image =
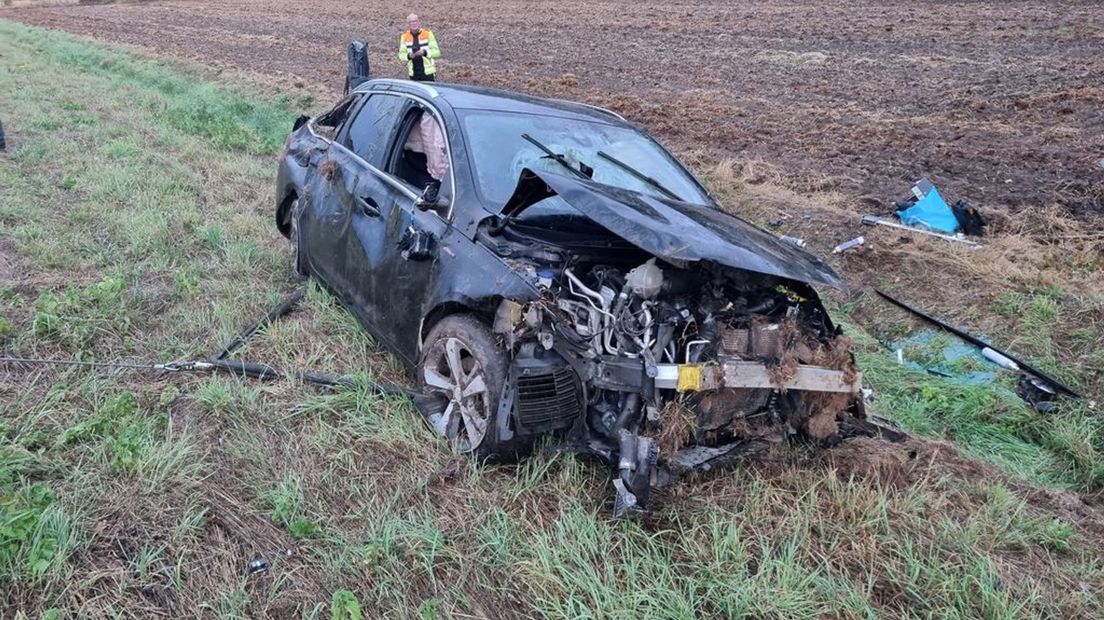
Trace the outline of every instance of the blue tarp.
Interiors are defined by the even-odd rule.
[[[958,232],[959,224],[953,212],[942,197],[936,187],[932,185],[925,195],[912,206],[897,213],[902,223],[911,226],[922,226],[939,232],[952,233]]]

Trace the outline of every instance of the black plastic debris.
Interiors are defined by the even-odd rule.
[[[4,131],[2,121],[0,121],[0,151],[4,151],[6,148],[6,143]]]
[[[345,89],[346,94],[354,89],[359,85],[369,79],[369,61],[366,43],[355,39],[350,41],[347,48],[348,68]]]
[[[1017,388],[1017,394],[1028,404],[1036,410],[1042,413],[1051,413],[1057,405],[1058,395],[1046,382],[1032,376],[1025,374],[1020,377]]]
[[[961,231],[968,235],[975,236],[984,236],[985,232],[986,223],[980,212],[976,208],[971,206],[964,200],[960,199],[950,206],[953,213],[960,226]]]

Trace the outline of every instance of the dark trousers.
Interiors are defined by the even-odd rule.
[[[420,76],[416,75],[410,78],[410,79],[414,81],[420,81],[435,82],[435,75],[422,75]]]

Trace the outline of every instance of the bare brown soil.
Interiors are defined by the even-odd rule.
[[[799,190],[840,189],[853,196],[871,195],[881,202],[904,192],[915,178],[927,174],[952,195],[992,209],[1058,204],[1079,219],[1104,210],[1104,9],[1093,0],[1048,2],[754,1],[532,2],[509,0],[502,2],[441,2],[418,7],[442,43],[444,79],[589,101],[610,107],[651,129],[680,151],[690,148],[742,160],[763,160],[779,167],[789,185]],[[392,51],[407,7],[319,0],[309,3],[286,0],[182,0],[118,4],[16,7],[0,10],[1,17],[133,45],[215,66],[277,77],[299,87],[339,89],[343,81],[344,42],[355,36],[369,41],[374,74],[398,77],[402,70]]]
[[[862,98],[874,85],[856,86],[852,107],[841,106],[842,93],[818,109],[812,89],[784,87],[787,81],[828,69],[855,44],[827,45],[870,21],[858,8],[829,12],[838,34],[818,24],[802,57],[775,51],[798,46],[798,22],[785,18],[782,6],[765,2],[726,11],[701,5],[634,5],[633,14],[617,20],[618,6],[564,4],[559,15],[539,15],[548,30],[521,24],[536,8],[504,5],[505,25],[522,33],[499,49],[478,42],[473,28],[500,20],[489,4],[427,15],[446,43],[449,77],[607,103],[648,125],[684,151],[702,153],[695,164],[716,162],[701,143],[741,163],[729,184],[756,186],[782,180],[799,189],[896,193],[914,173],[905,157],[887,160],[890,142],[857,156],[867,162],[861,174],[847,171],[851,161],[828,147],[878,114],[892,127],[910,123],[892,104]],[[413,454],[391,445],[357,438],[335,455],[331,445],[310,445],[303,438],[328,416],[291,414],[304,395],[287,386],[267,388],[243,427],[266,449],[263,460],[251,461],[230,449],[235,421],[198,410],[193,399],[179,398],[169,410],[185,437],[194,431],[210,465],[209,476],[148,501],[137,502],[139,480],[115,482],[97,509],[95,544],[79,550],[73,561],[81,577],[66,599],[92,617],[105,616],[116,603],[136,617],[184,615],[243,578],[244,562],[260,553],[273,560],[273,573],[248,577],[243,588],[259,602],[278,589],[281,596],[267,607],[250,607],[256,617],[294,617],[333,591],[324,561],[266,517],[255,491],[289,471],[305,472],[307,503],[332,516],[338,530],[361,528],[360,507],[329,484],[328,474],[403,492],[395,501],[412,505],[424,497],[433,505],[440,529],[453,539],[469,533],[473,513],[487,506],[510,506],[538,529],[561,513],[566,498],[588,493],[590,505],[600,505],[609,495],[604,472],[593,467],[582,490],[552,480],[521,501],[508,490],[517,473],[504,467],[478,474],[442,449]],[[374,21],[328,1],[311,5],[311,14],[284,2],[194,2],[40,8],[0,14],[132,44],[230,69],[282,77],[303,88],[339,88],[342,40],[358,31],[339,24]],[[965,457],[945,443],[916,439],[899,445],[852,438],[831,451],[810,457],[792,449],[749,464],[743,481],[717,472],[671,490],[670,504],[686,515],[698,508],[744,506],[751,486],[763,481],[799,498],[827,473],[891,488],[931,490],[933,519],[945,513],[966,521],[978,503],[979,485],[999,482],[1027,501],[1029,515],[1058,516],[1076,525],[1079,538],[1094,550],[1104,544],[1104,505],[1100,495],[1036,489]],[[738,87],[692,82],[702,64],[687,57],[684,30],[700,25],[690,14],[759,33],[730,39],[741,46],[725,70],[742,74]],[[878,243],[842,257],[852,276],[874,281],[876,266],[890,264],[907,274],[918,245],[926,262],[943,257],[941,246],[896,243],[887,231]],[[1016,565],[1008,574],[1055,575],[1049,592],[1065,593],[1084,584],[1068,565],[1074,560],[1031,548],[1000,550],[1000,561]],[[289,338],[318,341],[341,333],[307,309],[282,319],[273,329],[304,326],[250,342],[249,357],[285,362],[274,342]],[[175,588],[167,573],[157,573],[135,590],[133,573],[143,545],[166,546],[165,556],[183,562],[188,587]],[[47,279],[81,275],[28,273],[19,254],[0,239],[0,271],[31,299],[38,290],[65,286]],[[516,591],[507,588],[479,595],[472,605],[478,617],[528,617],[532,604]],[[808,231],[826,227],[841,236],[836,224],[820,224],[812,197],[787,194],[758,208],[791,213]],[[623,22],[627,36],[609,38],[614,76],[605,78],[587,41],[586,23],[598,27]],[[437,574],[444,582],[503,583],[517,575],[478,567],[474,578],[444,561]],[[386,42],[398,21],[389,15],[367,35],[383,71],[396,74]],[[179,522],[192,505],[203,507],[205,523],[182,542],[167,540],[165,524]],[[855,541],[840,565],[860,575],[876,556],[873,536]],[[875,605],[898,610],[908,598],[899,585],[880,578],[871,596]],[[181,377],[147,380],[135,376],[132,390],[155,402],[167,384],[201,379]],[[766,536],[787,530],[792,503],[778,503],[760,529]],[[985,5],[936,5],[934,12],[960,11],[979,24],[1000,12]],[[1094,136],[1099,158],[1099,122],[1088,107],[1078,107],[1079,136]],[[843,125],[818,130],[816,116],[834,105],[854,116]],[[681,523],[673,509],[649,517],[652,532],[677,531]],[[966,173],[945,171],[951,188],[963,192],[985,186]],[[407,585],[420,601],[438,593],[420,572]],[[12,598],[16,609],[44,604],[37,589],[23,589]],[[1049,230],[1056,244],[1071,245],[1057,219],[1043,219],[1036,228]],[[369,351],[370,365],[386,379],[399,381],[381,356]],[[1085,7],[1071,21],[1100,23],[1100,12]],[[303,345],[295,365],[318,364],[318,356]],[[824,515],[849,509],[823,493]],[[1037,170],[1071,170],[1050,155]],[[895,23],[910,9],[876,9]],[[754,95],[767,92],[786,104],[786,110]],[[639,25],[661,15],[668,30]],[[916,259],[918,273],[930,278],[936,269]],[[349,582],[367,582],[360,561]],[[1060,36],[1046,35],[1054,55],[1061,49]],[[1039,185],[1036,201],[1059,201]],[[731,123],[717,125],[709,111],[720,110]],[[1024,128],[1008,145],[1035,138]],[[850,214],[833,198],[830,215]],[[997,145],[993,133],[968,139]],[[529,35],[550,49],[533,53]],[[927,44],[943,45],[933,25]],[[200,334],[180,333],[185,342],[201,341]],[[989,207],[1019,203],[985,198]],[[261,205],[266,198],[251,194],[246,204]],[[724,112],[742,106],[755,111],[735,115]],[[1000,246],[976,262],[990,264]],[[933,123],[930,148],[941,144]],[[987,35],[992,50],[1001,48],[998,38]],[[865,80],[889,80],[871,70]],[[1067,207],[1087,208],[1088,202],[1066,202]],[[14,318],[21,327],[31,321],[27,315]],[[50,374],[44,385],[66,380]],[[1099,29],[1075,45],[1088,45]],[[940,159],[945,167],[966,160]],[[746,50],[760,44],[765,54]]]

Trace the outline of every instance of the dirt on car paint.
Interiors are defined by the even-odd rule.
[[[766,161],[784,170],[784,181],[799,189],[839,189],[853,195],[868,195],[885,204],[925,174],[950,193],[984,207],[1012,209],[1056,203],[1080,219],[1104,213],[1104,55],[1104,9],[1097,2],[1072,0],[1050,3],[775,2],[663,2],[561,3],[535,20],[531,4],[511,2],[439,3],[424,10],[423,21],[436,31],[443,49],[442,78],[580,100],[610,107],[657,134],[675,148],[695,148],[719,157]],[[344,82],[344,42],[357,37],[369,42],[373,75],[401,77],[393,45],[403,24],[402,12],[325,0],[313,3],[308,11],[295,1],[222,0],[214,2],[182,1],[10,8],[0,11],[2,17],[142,47],[215,66],[244,70],[298,84],[339,90]]]

